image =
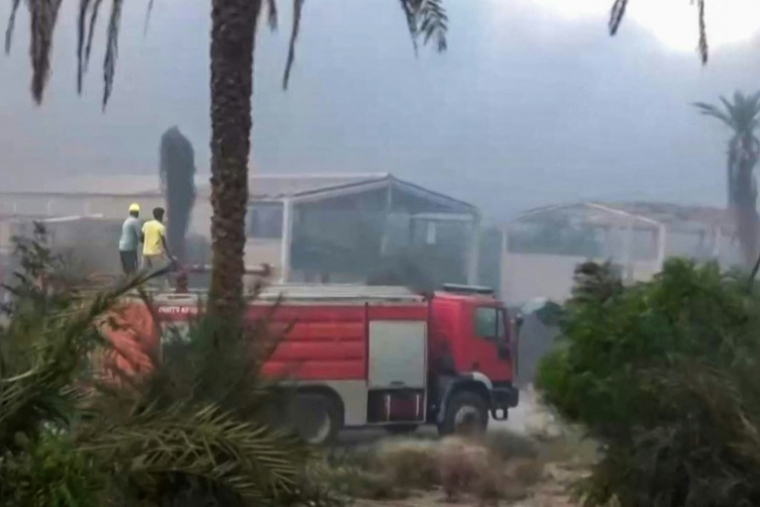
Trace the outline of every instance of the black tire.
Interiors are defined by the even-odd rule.
[[[323,445],[333,443],[336,439],[342,424],[342,411],[338,403],[330,395],[317,393],[297,393],[293,401],[290,421],[294,430],[308,443],[314,445]]]
[[[385,430],[389,433],[397,436],[410,434],[415,432],[418,428],[418,424],[395,424],[393,425],[385,426]]]
[[[462,432],[473,432],[484,433],[487,429],[489,418],[488,407],[486,402],[480,394],[469,390],[458,390],[451,395],[447,401],[446,406],[446,411],[442,423],[438,425],[438,431],[441,436],[449,435]]]

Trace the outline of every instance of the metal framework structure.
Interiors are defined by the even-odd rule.
[[[657,266],[661,267],[665,259],[665,248],[667,240],[667,227],[664,222],[603,204],[592,202],[582,202],[580,203],[564,204],[542,207],[529,210],[519,214],[506,228],[506,232],[517,222],[537,222],[548,215],[558,213],[576,218],[584,224],[605,229],[622,229],[624,233],[621,264],[630,272],[629,268],[633,261],[631,253],[634,230],[641,229],[653,231],[656,235],[655,262]],[[508,253],[508,234],[504,233],[503,253]]]
[[[385,207],[386,221],[393,208],[395,196],[401,193],[413,196],[432,203],[446,212],[423,213],[415,214],[414,218],[438,221],[457,221],[469,224],[469,234],[467,260],[467,275],[468,283],[474,283],[477,278],[481,217],[478,209],[473,205],[427,189],[397,178],[389,173],[352,174],[332,174],[289,176],[274,176],[260,175],[256,176],[256,192],[252,197],[252,203],[281,203],[283,207],[283,215],[281,241],[280,282],[286,282],[290,280],[294,208],[301,204],[318,202],[372,191],[385,190],[386,194]],[[289,179],[293,179],[290,185],[284,184]]]

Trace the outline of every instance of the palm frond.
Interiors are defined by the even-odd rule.
[[[146,11],[146,14],[144,24],[143,32],[143,36],[144,38],[147,33],[148,29],[150,20],[154,5],[154,0],[149,0]]]
[[[178,474],[199,479],[211,484],[228,488],[244,498],[259,500],[286,493],[294,486],[300,468],[310,456],[309,449],[294,436],[272,430],[265,426],[240,421],[213,405],[200,405],[190,411],[188,406],[179,405],[164,410],[148,410],[124,423],[81,435],[81,450],[97,457],[99,462],[108,463],[116,470],[120,470],[143,491],[161,494],[160,485]]]
[[[247,333],[228,335],[230,339],[220,344],[218,331],[197,325],[194,338],[173,341],[178,347],[150,357],[156,371],[147,382],[125,375],[126,385],[100,385],[92,369],[93,350],[98,353],[120,349],[109,344],[106,326],[123,324],[111,317],[120,313],[123,296],[136,290],[147,306],[152,320],[139,325],[127,313],[123,320],[134,325],[134,330],[157,333],[158,316],[140,286],[159,272],[141,274],[106,291],[73,293],[56,306],[20,303],[9,325],[0,327],[0,479],[0,504],[8,497],[28,499],[23,505],[104,505],[104,497],[112,493],[131,501],[133,494],[151,505],[187,505],[182,499],[214,499],[224,505],[242,505],[241,499],[251,499],[259,505],[313,505],[324,496],[302,474],[313,453],[293,432],[277,431],[262,408],[285,403],[281,388],[261,378],[249,351],[262,344],[266,324]],[[24,243],[20,248],[30,257],[22,263],[31,275],[37,275],[53,258]],[[21,276],[20,280],[34,285],[27,292],[56,290],[57,285],[37,287],[37,276]],[[24,358],[6,356],[10,344],[18,344]],[[271,313],[265,313],[261,320],[269,320]],[[200,322],[215,325],[213,319]]]
[[[106,52],[104,62],[104,89],[102,105],[103,109],[105,109],[111,94],[113,85],[116,63],[118,56],[118,38],[123,0],[113,0],[107,33],[107,39]]]
[[[698,10],[699,45],[698,46],[701,59],[703,64],[707,64],[708,60],[709,47],[708,44],[705,17],[705,0],[697,0]]]
[[[293,18],[289,44],[288,55],[283,77],[282,86],[284,90],[287,90],[291,72],[295,57],[295,48],[296,42],[300,29],[301,16],[304,3],[305,0],[293,0]]]
[[[448,18],[442,0],[401,0],[401,6],[407,22],[408,30],[412,40],[415,56],[418,52],[418,45],[417,41],[420,34],[424,34],[424,43],[427,44],[431,39],[435,39],[436,45],[438,51],[444,51],[447,47],[447,41],[446,37],[448,28]]]
[[[721,96],[719,99],[725,110],[722,110],[717,106],[700,102],[692,104],[699,109],[702,114],[716,118],[723,122],[733,130],[736,134],[745,135],[752,135],[757,126],[758,115],[760,117],[760,91],[748,96],[738,90],[733,96],[733,102]]]
[[[87,24],[86,26],[87,15],[91,0],[80,0],[79,11],[77,26],[77,91],[80,95],[83,87],[84,65],[84,56],[86,32]]]
[[[748,114],[747,122],[748,124],[755,120],[760,112],[760,93],[755,93],[747,98],[747,116]]]
[[[733,123],[734,121],[730,115],[731,114],[727,114],[716,107],[710,104],[700,102],[696,102],[691,104],[698,109],[701,114],[708,116],[713,117],[720,120],[725,123],[730,127],[733,127]]]
[[[617,32],[625,15],[626,10],[627,6],[628,0],[615,0],[612,7],[610,15],[609,24],[608,22],[609,30],[611,35],[615,35]]]
[[[277,0],[267,0],[267,6],[268,22],[270,29],[274,31],[278,28],[278,19]]]
[[[446,36],[448,28],[448,18],[442,4],[442,0],[426,0],[421,5],[418,16],[420,24],[420,31],[424,36],[424,41],[426,45],[433,37],[436,43],[436,47],[439,52],[445,51],[447,47],[447,41]]]
[[[98,329],[98,323],[109,310],[114,307],[121,297],[146,282],[150,275],[142,275],[122,283],[113,289],[98,294],[87,301],[72,300],[72,309],[37,315],[38,323],[34,328],[12,326],[5,333],[19,333],[18,339],[27,339],[32,347],[33,363],[29,368],[9,377],[6,372],[0,380],[0,442],[7,444],[18,431],[35,432],[38,428],[28,422],[42,419],[66,425],[66,413],[81,394],[72,385],[90,352],[97,347],[106,345]],[[15,339],[6,335],[4,341]]]
[[[85,50],[84,61],[83,67],[85,71],[88,69],[89,65],[93,39],[99,11],[103,0],[94,0],[94,3],[90,15],[89,27],[87,37],[87,42]]]
[[[735,117],[737,113],[735,108],[733,104],[726,99],[726,98],[722,96],[718,98],[722,103],[726,109],[727,113],[728,111],[728,116],[733,117]]]
[[[6,30],[5,39],[5,50],[6,54],[10,52],[12,43],[12,38],[15,25],[15,20],[18,9],[20,5],[20,0],[12,0],[11,8],[11,12],[9,18]]]
[[[60,6],[62,0],[29,0],[28,4],[30,12],[31,24],[31,46],[30,51],[32,66],[32,78],[31,89],[34,100],[37,104],[41,104],[50,71],[50,55],[54,31]]]
[[[418,23],[416,13],[422,0],[399,0],[406,19],[415,55],[416,57],[418,54],[418,45],[417,41],[418,33]]]

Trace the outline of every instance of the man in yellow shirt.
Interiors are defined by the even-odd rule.
[[[153,215],[154,219],[143,224],[142,230],[143,250],[143,268],[147,269],[164,267],[167,261],[174,261],[171,257],[166,239],[166,229],[163,222],[165,212],[163,208],[158,207],[153,210]]]

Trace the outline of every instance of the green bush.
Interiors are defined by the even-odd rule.
[[[567,419],[584,425],[590,436],[602,442],[606,453],[583,490],[588,505],[604,505],[614,497],[623,507],[656,506],[731,506],[760,504],[760,393],[756,378],[760,339],[760,299],[748,290],[746,280],[724,275],[715,264],[699,265],[687,260],[672,259],[653,281],[624,287],[609,265],[585,264],[578,268],[573,297],[564,310],[561,340],[540,365],[539,382],[546,399]]]
[[[3,505],[28,505],[58,507],[101,507],[107,499],[108,476],[93,465],[88,456],[80,450],[69,437],[47,431],[34,440],[28,440],[22,432],[17,435],[17,451],[7,452],[0,458],[0,476],[3,482],[0,488]]]

